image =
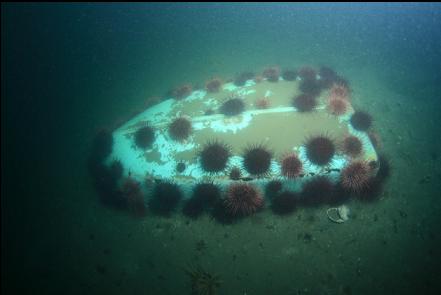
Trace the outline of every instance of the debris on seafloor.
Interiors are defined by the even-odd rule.
[[[340,224],[345,222],[349,219],[350,209],[345,205],[341,205],[343,206],[328,208],[326,212],[328,219],[335,223],[339,223]]]

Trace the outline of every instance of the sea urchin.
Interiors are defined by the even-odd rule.
[[[268,173],[271,164],[272,152],[270,151],[262,145],[249,146],[245,151],[243,163],[244,167],[249,173],[253,175],[262,176]]]
[[[298,76],[303,80],[315,80],[316,78],[317,73],[316,72],[312,67],[306,66],[302,66],[298,71]]]
[[[153,128],[149,126],[145,126],[137,130],[135,134],[135,142],[137,146],[144,149],[150,147],[152,144],[154,140],[154,136],[155,136]]]
[[[315,206],[320,205],[326,203],[332,203],[333,194],[334,190],[334,186],[328,177],[324,176],[318,176],[309,181],[305,183],[302,189],[302,203],[306,206]]]
[[[237,97],[234,97],[224,102],[220,108],[220,113],[224,114],[226,116],[235,116],[240,114],[244,111],[245,107],[243,100]]]
[[[342,84],[336,84],[334,83],[331,88],[329,92],[329,93],[330,98],[338,98],[346,100],[349,100],[349,96],[350,92],[347,86],[346,86]]]
[[[331,97],[328,101],[328,103],[327,108],[330,113],[337,116],[340,116],[346,113],[348,106],[348,104],[346,100],[336,97]]]
[[[351,157],[356,157],[361,154],[361,153],[363,149],[363,145],[359,138],[355,136],[348,136],[343,140],[342,147],[343,152]]]
[[[315,80],[306,79],[308,80],[302,80],[300,81],[299,90],[303,92],[304,93],[310,94],[314,96],[318,96],[321,92],[322,89],[319,81],[314,79]]]
[[[269,108],[270,104],[270,102],[268,98],[264,97],[264,98],[257,99],[255,103],[256,108],[259,109],[265,109]]]
[[[369,128],[372,124],[372,119],[371,115],[365,112],[361,111],[357,111],[350,117],[350,122],[353,128],[359,131],[365,131],[369,129]]]
[[[319,165],[324,165],[328,164],[331,160],[335,153],[335,146],[332,140],[328,136],[324,135],[320,135],[318,136],[312,137],[308,139],[305,145],[306,147],[306,151],[308,159],[314,164]]]
[[[271,208],[274,213],[281,215],[286,215],[293,212],[296,208],[298,203],[299,198],[298,194],[293,192],[288,191],[284,191],[279,194],[275,195],[272,200]]]
[[[179,117],[174,120],[170,125],[168,130],[171,137],[173,139],[177,141],[182,141],[188,138],[191,133],[192,129],[192,126],[190,120],[184,117]]]
[[[344,189],[357,193],[363,191],[369,183],[371,170],[368,163],[364,161],[357,161],[351,163],[341,171],[341,184]]]
[[[181,86],[176,88],[172,93],[175,97],[176,99],[180,100],[188,96],[192,93],[192,86],[189,84],[185,84]]]
[[[294,178],[298,176],[299,176],[302,171],[302,163],[297,156],[293,153],[289,153],[289,154],[284,155],[281,161],[281,171],[282,175],[288,178]]]
[[[234,167],[230,170],[229,174],[229,178],[232,180],[239,180],[241,178],[242,174],[240,168],[236,167]]]
[[[262,208],[264,204],[264,200],[262,196],[258,190],[251,185],[244,183],[239,183],[233,184],[228,188],[227,196],[224,200],[225,208],[231,215],[236,216],[246,216],[255,213],[258,209]]]
[[[277,67],[269,67],[264,70],[262,74],[269,82],[277,82],[279,79],[280,73],[280,69]]]
[[[200,163],[203,170],[207,172],[214,173],[219,172],[225,169],[227,165],[228,160],[231,154],[231,148],[226,144],[216,140],[206,144],[200,153]]]
[[[315,96],[308,94],[301,94],[293,98],[293,106],[300,112],[307,112],[311,111],[316,107],[317,103]]]
[[[234,85],[239,86],[244,86],[247,81],[248,80],[253,79],[255,75],[253,72],[242,72],[234,78]]]
[[[152,193],[152,197],[149,202],[149,206],[152,211],[153,212],[160,215],[168,215],[174,210],[175,210],[179,202],[182,198],[182,193],[179,188],[177,184],[170,182],[161,182],[156,185]]]
[[[285,70],[282,75],[283,79],[286,81],[292,81],[296,80],[297,76],[297,72],[294,70]]]
[[[222,85],[222,80],[221,80],[218,78],[213,78],[206,83],[206,87],[207,91],[211,93],[215,92],[219,92],[220,89]]]

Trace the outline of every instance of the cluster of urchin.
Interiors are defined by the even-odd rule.
[[[223,202],[223,207],[232,215],[249,215],[263,207],[264,201],[261,192],[250,184],[243,182],[242,169],[246,170],[252,177],[269,177],[273,152],[262,144],[250,145],[244,149],[242,167],[229,167],[229,160],[233,152],[229,145],[219,140],[214,140],[205,144],[199,153],[199,162],[202,170],[210,174],[216,174],[229,170],[229,179],[237,181],[228,188],[226,197]],[[293,98],[293,105],[299,112],[309,112],[315,109],[317,102],[317,97],[323,89],[330,88],[330,97],[328,101],[328,109],[332,115],[343,115],[348,110],[348,98],[349,88],[346,81],[329,68],[323,67],[317,72],[309,67],[304,67],[297,71],[285,70],[282,75],[283,79],[289,81],[300,79],[300,95]],[[312,204],[335,201],[336,189],[329,179],[321,175],[305,183],[302,194],[277,190],[274,194],[272,205],[274,211],[282,214],[292,211],[298,203]],[[372,183],[372,164],[361,160],[355,160],[342,170],[339,185],[344,190],[360,193],[366,190]],[[334,140],[327,135],[309,137],[304,144],[308,160],[315,165],[322,166],[330,164],[336,151]],[[154,196],[149,203],[151,210],[159,212],[169,212],[176,207],[183,194],[175,183],[164,182],[154,187]],[[193,197],[183,209],[194,213],[208,204],[212,207],[220,195],[220,190],[212,183],[201,183],[196,186]],[[168,125],[168,133],[171,139],[180,142],[187,140],[192,132],[191,118],[186,117],[177,117]],[[302,176],[303,165],[296,153],[287,153],[280,160],[281,175],[289,179]],[[155,129],[147,123],[133,134],[135,143],[141,149],[151,148],[155,140]],[[226,116],[237,116],[245,110],[244,100],[238,96],[231,96],[221,106],[218,112]],[[143,212],[139,196],[140,194],[139,185],[132,181],[126,181],[122,191],[128,200],[137,200],[130,203],[139,212]],[[350,124],[356,131],[367,131],[372,124],[372,118],[367,112],[357,111],[350,117]],[[361,154],[363,149],[361,141],[356,136],[347,136],[342,144],[342,151],[350,157],[355,158]],[[265,69],[262,76],[271,82],[278,82],[281,71],[276,67]],[[192,91],[191,85],[187,84],[173,91],[177,99],[182,99],[190,95]],[[214,78],[206,83],[207,92],[218,92],[224,83],[218,78]],[[239,75],[233,82],[240,87],[255,76],[248,71]],[[185,163],[181,162],[175,167],[181,174],[185,169]],[[266,108],[270,102],[264,101]],[[325,201],[321,196],[328,196]],[[259,103],[255,106],[262,108]]]

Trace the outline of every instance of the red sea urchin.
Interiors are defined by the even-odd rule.
[[[216,140],[206,144],[200,153],[200,163],[203,170],[207,172],[214,173],[219,172],[225,169],[227,165],[228,160],[231,154],[231,148],[226,144]]]
[[[307,139],[305,146],[306,146],[306,153],[308,158],[313,164],[320,165],[324,165],[329,164],[331,160],[335,153],[335,146],[332,139],[325,135],[320,135]]]
[[[329,95],[330,99],[333,98],[338,98],[346,100],[349,100],[349,96],[350,92],[347,86],[346,86],[342,84],[336,84],[334,83],[331,88],[329,92]]]
[[[359,138],[355,136],[348,136],[343,140],[342,147],[343,152],[351,157],[356,157],[360,155],[363,150],[363,145]]]
[[[281,161],[281,171],[282,175],[288,178],[294,178],[298,176],[299,176],[302,171],[302,163],[297,156],[293,153],[289,153],[289,154],[284,155]]]
[[[171,138],[177,141],[182,141],[188,138],[191,133],[192,129],[192,126],[190,120],[184,117],[179,117],[174,120],[170,125],[168,130]]]
[[[315,96],[308,94],[301,94],[293,98],[293,106],[300,112],[307,112],[311,111],[316,107],[317,103]]]
[[[250,174],[258,176],[262,176],[266,175],[269,171],[271,163],[272,152],[262,145],[255,145],[247,148],[244,153],[244,158],[243,163],[244,167]]]
[[[127,203],[129,208],[133,215],[138,217],[142,217],[146,215],[146,207],[144,203],[144,198],[141,189],[140,184],[131,178],[130,177],[125,180],[122,188],[122,192],[123,196],[127,199]]]
[[[336,97],[331,97],[328,101],[327,110],[332,114],[338,116],[344,115],[346,113],[348,106],[348,104],[346,100]]]
[[[268,98],[264,97],[264,98],[257,99],[255,103],[256,108],[259,109],[265,109],[269,108],[270,104],[270,102]]]
[[[224,200],[225,207],[228,212],[233,216],[245,216],[250,215],[254,213],[258,210],[264,206],[264,200],[260,192],[250,184],[242,183],[238,183],[236,184],[232,184],[228,189],[227,196]]]
[[[365,131],[369,129],[369,128],[372,124],[372,119],[371,115],[365,112],[361,111],[357,111],[350,117],[350,122],[353,128],[359,131]]]
[[[218,78],[214,78],[208,81],[207,80],[206,87],[207,91],[211,93],[215,92],[219,92],[220,89],[223,83],[221,82],[223,81]]]
[[[368,186],[371,174],[371,169],[368,163],[364,161],[356,161],[351,163],[342,170],[341,175],[341,184],[343,188],[349,191],[356,192],[356,193],[360,192]]]

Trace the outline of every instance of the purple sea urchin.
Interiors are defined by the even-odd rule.
[[[335,153],[335,146],[332,140],[328,136],[324,135],[318,135],[320,136],[315,136],[308,139],[305,145],[306,147],[306,151],[308,159],[314,164],[319,165],[324,165],[329,164],[331,160]]]
[[[176,119],[170,124],[170,125],[168,130],[171,138],[177,141],[182,141],[186,139],[190,136],[192,130],[192,126],[190,120],[184,117],[180,117]]]
[[[235,116],[241,114],[245,109],[245,105],[242,99],[237,97],[234,97],[224,102],[220,108],[220,113],[224,114],[226,116]]]
[[[268,150],[265,146],[261,145],[255,145],[247,148],[244,153],[244,158],[243,163],[244,167],[249,173],[253,175],[262,176],[268,173],[270,168],[272,155],[272,152]]]
[[[136,131],[135,136],[135,142],[137,146],[143,149],[150,148],[155,138],[155,134],[153,128],[149,126],[144,126]]]
[[[227,167],[227,163],[229,158],[231,154],[231,148],[226,144],[216,140],[206,144],[200,153],[200,163],[203,170],[207,172],[214,173],[222,171]]]
[[[372,119],[371,115],[365,112],[361,111],[356,111],[351,117],[350,122],[353,128],[359,131],[365,131],[369,129],[369,128],[372,124]]]
[[[307,112],[311,111],[316,107],[317,103],[317,102],[314,96],[309,94],[301,94],[293,98],[293,105],[298,111],[303,112]]]

